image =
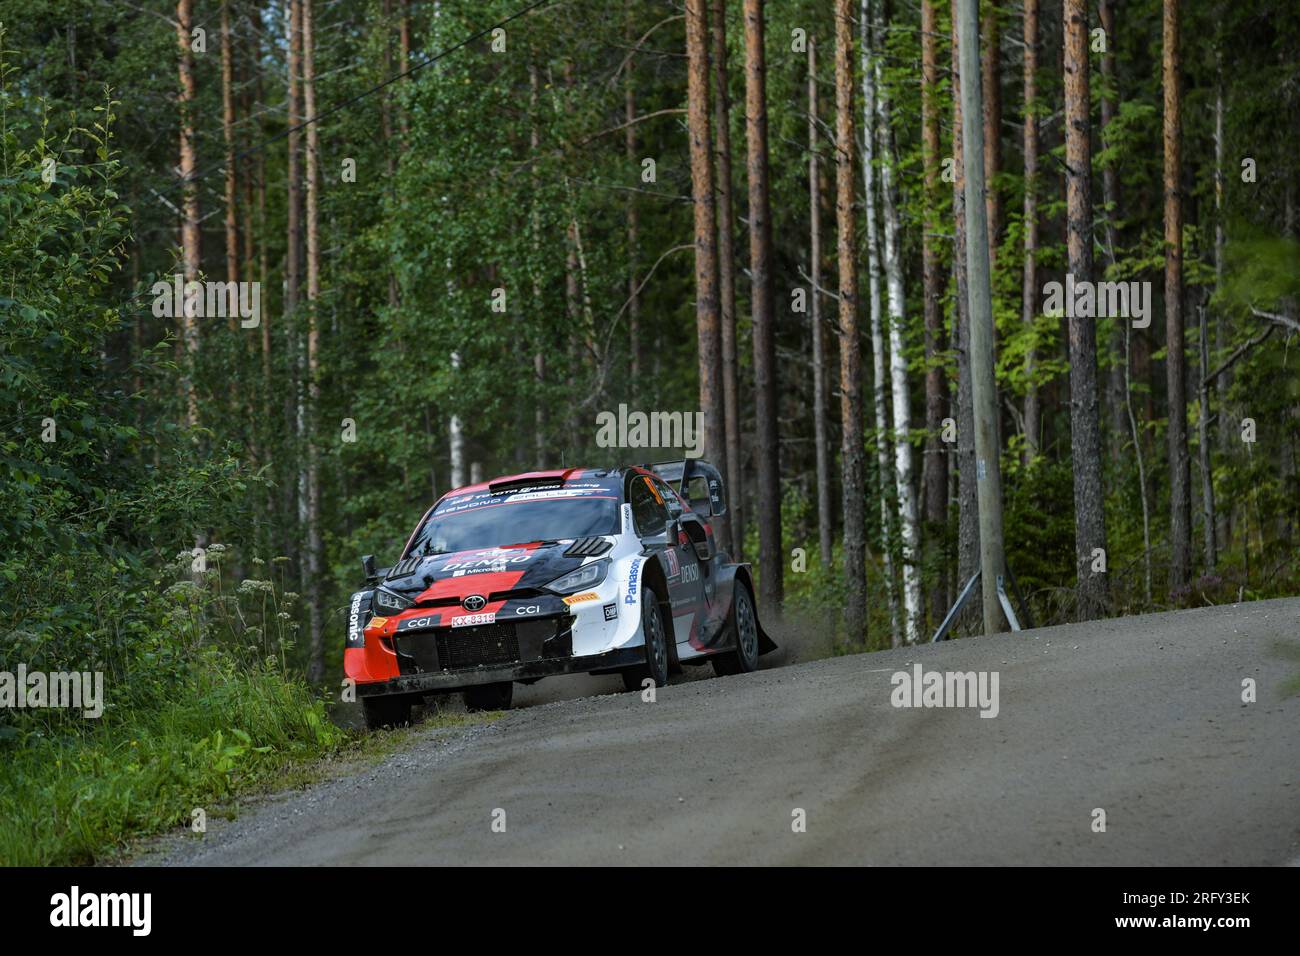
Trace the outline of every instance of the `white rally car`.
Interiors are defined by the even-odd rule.
[[[718,675],[750,672],[775,645],[758,621],[750,567],[730,560],[716,545],[709,518],[725,513],[725,492],[716,469],[703,461],[689,459],[643,467],[541,471],[505,477],[448,492],[424,515],[394,566],[376,572],[372,557],[363,558],[367,587],[351,596],[344,662],[345,675],[355,681],[369,727],[386,726],[408,721],[411,705],[429,694],[461,690],[470,709],[508,709],[514,685],[564,673],[621,673],[628,689],[640,688],[648,677],[661,687],[679,666],[711,662]]]

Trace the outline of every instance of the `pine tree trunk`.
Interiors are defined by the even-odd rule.
[[[1000,33],[995,0],[987,0],[981,19],[981,30],[984,54],[981,59],[983,103],[985,195],[990,263],[991,269],[996,263],[998,246],[1003,228],[1003,206],[997,182],[1001,169],[1000,139],[1002,120]]]
[[[686,32],[688,67],[688,124],[695,234],[695,275],[700,407],[703,413],[704,428],[703,443],[705,457],[714,462],[725,472],[725,423],[721,377],[721,330],[718,289],[717,228],[714,190],[709,91],[708,12],[705,0],[688,0],[686,7]]]
[[[936,239],[941,227],[938,219],[939,159],[940,141],[938,108],[936,101],[939,81],[937,21],[937,0],[922,0],[921,14],[922,46],[922,154],[925,195],[925,223],[922,240],[923,305],[926,365],[925,386],[925,425],[927,434],[922,472],[922,493],[925,503],[926,535],[934,542],[944,541],[948,515],[948,458],[946,446],[941,440],[942,423],[948,412],[948,384],[941,356],[943,349],[942,277]],[[936,627],[946,613],[949,601],[943,582],[937,580],[930,590],[931,625]]]
[[[321,524],[319,449],[318,442],[320,385],[320,336],[318,311],[320,295],[319,194],[319,126],[313,121],[306,129],[306,270],[308,307],[307,346],[307,569],[308,583],[307,598],[310,634],[308,680],[317,684],[324,678],[324,662],[322,601],[323,547]],[[303,88],[306,119],[313,120],[316,115],[315,58],[313,0],[301,0],[302,10]]]
[[[1078,578],[1078,619],[1093,620],[1105,612],[1108,591],[1106,573],[1094,570],[1094,549],[1106,549],[1098,399],[1095,318],[1076,316],[1071,308],[1068,321],[1071,407],[1071,436],[1075,513],[1076,567]],[[1089,37],[1086,0],[1064,0],[1067,203],[1067,243],[1069,270],[1077,282],[1093,282],[1089,73]]]
[[[201,270],[201,243],[198,183],[193,179],[196,169],[194,117],[196,86],[191,41],[192,17],[192,0],[178,0],[176,21],[179,47],[179,77],[178,110],[180,119],[179,152],[179,173],[182,183],[182,214],[181,233],[182,271],[185,284],[198,280]],[[199,333],[197,319],[185,307],[177,318],[180,330],[179,338],[183,352],[183,389],[186,425],[192,426],[198,423],[198,404],[195,381],[195,367],[199,346]]]
[[[532,236],[534,262],[533,267],[533,301],[538,315],[543,314],[544,305],[541,279],[542,241],[541,235],[539,174],[535,163],[529,167],[533,183]],[[535,459],[538,469],[547,467],[549,454],[547,402],[542,394],[534,409],[534,439]],[[535,60],[529,64],[530,96],[530,148],[534,156],[539,154],[541,144],[539,107],[540,97],[540,75]],[[547,372],[546,351],[540,348],[533,354],[533,371],[536,390],[544,394]],[[635,207],[630,205],[628,222],[630,255],[634,255],[636,240]],[[634,325],[632,335],[634,363],[636,354],[635,347],[638,335]],[[637,375],[634,364],[633,381],[635,387]]]
[[[890,98],[882,80],[881,64],[878,58],[874,65],[877,93],[876,133],[881,161],[881,190],[884,243],[884,263],[887,294],[894,451],[894,477],[901,532],[904,621],[904,639],[911,644],[919,639],[921,627],[919,541],[917,506],[912,482],[913,470],[907,366],[902,336],[905,304],[900,243],[900,226],[897,192],[894,182],[895,162],[891,124]],[[875,13],[876,36],[883,41],[884,32],[883,0]]]
[[[1226,233],[1224,197],[1224,90],[1222,52],[1221,48],[1216,51],[1215,119],[1214,143],[1215,147],[1215,230],[1214,234],[1215,266],[1215,295],[1218,302],[1223,286]],[[1232,438],[1227,415],[1228,388],[1231,372],[1223,371],[1216,379],[1216,396],[1219,410],[1218,417],[1217,440],[1221,455],[1230,455]],[[1219,510],[1218,542],[1226,548],[1231,543],[1233,509],[1230,505]],[[1224,309],[1218,306],[1215,317],[1215,349],[1223,349],[1225,334],[1225,322]]]
[[[628,290],[629,382],[631,394],[638,394],[641,373],[640,320],[640,299],[638,291],[639,211],[635,192],[629,192],[626,202],[626,226],[628,269],[627,286]],[[624,107],[626,127],[624,133],[625,158],[629,171],[637,168],[635,61],[633,55],[629,53],[624,80]],[[633,16],[634,0],[625,0],[625,41],[630,51],[636,42]],[[537,72],[535,66],[530,68],[534,101],[536,97]],[[536,141],[536,127],[534,123],[534,138]],[[536,156],[537,143],[533,148]]]
[[[729,510],[724,526],[731,555],[737,560],[743,560],[743,511],[740,444],[739,368],[736,332],[735,275],[735,225],[732,197],[732,173],[729,88],[726,37],[726,0],[712,0],[712,46],[715,172],[718,240],[717,244],[721,326],[721,362],[724,422],[725,468],[721,468],[730,493],[728,497]]]
[[[285,271],[285,316],[290,316],[297,307],[301,277],[299,255],[302,241],[300,184],[301,180],[300,163],[301,133],[296,129],[302,122],[300,100],[301,53],[301,0],[288,0],[287,14],[289,18],[287,120],[289,130],[287,136],[287,225]]]
[[[1022,321],[1026,327],[1032,327],[1038,313],[1038,297],[1037,258],[1039,230],[1037,202],[1039,138],[1037,108],[1037,82],[1039,27],[1039,0],[1024,0],[1023,40],[1024,50],[1023,82],[1024,86],[1024,106],[1023,111],[1024,251],[1022,291]],[[1023,460],[1027,464],[1038,456],[1041,425],[1041,407],[1038,387],[1035,382],[1037,359],[1036,350],[1031,343],[1026,352],[1024,369],[1027,383],[1023,414],[1025,442]]]
[[[1118,113],[1116,58],[1115,0],[1100,0],[1098,7],[1100,23],[1105,35],[1106,48],[1101,57],[1101,71],[1104,92],[1101,101],[1101,131],[1103,144],[1108,144],[1107,132]],[[1113,460],[1120,457],[1126,431],[1125,424],[1124,370],[1117,361],[1110,368],[1106,395],[1110,454]],[[1105,246],[1108,262],[1112,267],[1117,262],[1119,237],[1115,223],[1119,216],[1119,172],[1117,162],[1111,161],[1102,172],[1103,201],[1107,208],[1105,219]],[[1114,319],[1111,339],[1113,352],[1122,356],[1124,333],[1120,325],[1125,319]]]
[[[755,452],[759,505],[758,524],[760,547],[759,577],[760,603],[765,610],[778,615],[783,598],[783,548],[781,540],[779,466],[779,435],[774,296],[772,284],[772,234],[769,181],[764,12],[764,0],[744,0],[746,59],[746,121],[750,232],[752,327],[754,355],[756,437]]]
[[[1205,573],[1211,575],[1215,573],[1217,563],[1215,506],[1210,449],[1210,438],[1208,422],[1209,410],[1209,360],[1208,325],[1206,317],[1206,305],[1198,306],[1199,328],[1199,368],[1198,449],[1199,468],[1201,475],[1201,494],[1203,514],[1203,526]]]
[[[233,47],[231,34],[229,0],[223,0],[221,7],[221,50],[222,66],[223,138],[225,149],[225,236],[226,281],[238,282],[240,274],[240,256],[238,222],[238,188],[235,159],[235,124]],[[232,312],[227,322],[232,333],[236,328],[236,315]]]
[[[836,86],[836,208],[839,293],[841,421],[842,425],[841,465],[842,469],[844,571],[846,586],[845,621],[850,643],[867,640],[865,561],[865,502],[862,419],[860,334],[858,324],[858,288],[853,193],[853,160],[854,142],[852,39],[853,15],[851,0],[836,0],[835,82]]]
[[[1181,143],[1181,62],[1179,52],[1179,0],[1163,0],[1163,95],[1165,285],[1169,469],[1170,473],[1170,539],[1171,545],[1170,590],[1177,594],[1188,588],[1191,571],[1190,479],[1187,434],[1182,262]]]
[[[385,148],[385,162],[390,192],[394,189],[397,170],[396,152],[392,125],[393,99],[391,88],[381,93],[379,103],[381,118],[381,127]],[[392,75],[391,51],[392,23],[392,0],[383,0],[381,11],[381,21],[383,33],[382,54],[382,74],[386,78]],[[400,303],[399,282],[395,271],[390,268],[387,281],[387,299],[390,309],[396,310]]]
[[[821,270],[821,200],[820,189],[816,44],[811,36],[808,40],[808,108],[810,240],[811,322],[814,406],[814,432],[819,546],[822,565],[827,568],[832,567],[832,516],[829,437],[824,335],[820,308]]]

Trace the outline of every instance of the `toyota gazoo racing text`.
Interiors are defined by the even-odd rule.
[[[508,709],[514,682],[531,683],[547,675],[570,673],[621,673],[627,689],[640,689],[647,678],[660,687],[679,666],[711,663],[718,675],[755,671],[760,655],[776,648],[758,621],[749,565],[736,563],[717,548],[709,519],[725,513],[725,491],[716,469],[703,461],[689,459],[643,467],[541,471],[506,477],[450,491],[428,510],[394,566],[377,571],[370,555],[363,558],[367,585],[350,599],[344,670],[356,685],[369,727],[403,723],[422,696],[460,690],[471,709]]]

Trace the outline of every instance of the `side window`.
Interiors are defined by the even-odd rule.
[[[642,537],[653,537],[664,533],[669,516],[667,507],[663,502],[662,497],[649,479],[642,476],[633,479],[629,493],[629,501],[632,507],[634,521],[638,535]]]
[[[680,500],[675,492],[663,481],[655,479],[654,484],[660,495],[667,506],[670,517],[677,517],[681,515],[684,509]]]

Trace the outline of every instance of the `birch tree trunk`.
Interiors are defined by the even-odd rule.
[[[463,487],[466,483],[464,433],[460,417],[454,414],[448,420],[450,483],[453,489]],[[452,352],[451,357],[451,366],[454,372],[461,367],[461,359],[458,352]]]
[[[911,644],[920,638],[921,617],[918,513],[912,482],[913,456],[910,440],[910,415],[907,367],[902,333],[905,307],[899,234],[900,230],[897,195],[894,180],[894,163],[890,100],[883,83],[880,62],[877,58],[874,67],[878,87],[876,132],[881,160],[881,192],[884,227],[884,263],[887,293],[894,446],[894,469],[901,530],[903,597],[905,620],[904,639]],[[875,15],[878,39],[883,42],[885,20],[879,6]]]
[[[861,65],[863,89],[863,159],[865,221],[868,270],[867,280],[873,363],[873,408],[877,434],[876,451],[880,485],[879,502],[881,527],[883,572],[890,619],[891,646],[899,646],[902,639],[893,556],[895,537],[889,490],[892,470],[887,443],[890,427],[885,385],[887,356],[882,328],[881,272],[876,209],[875,165],[875,138],[871,132],[875,122],[876,96],[873,31],[869,0],[861,0],[859,11],[861,42]]]

